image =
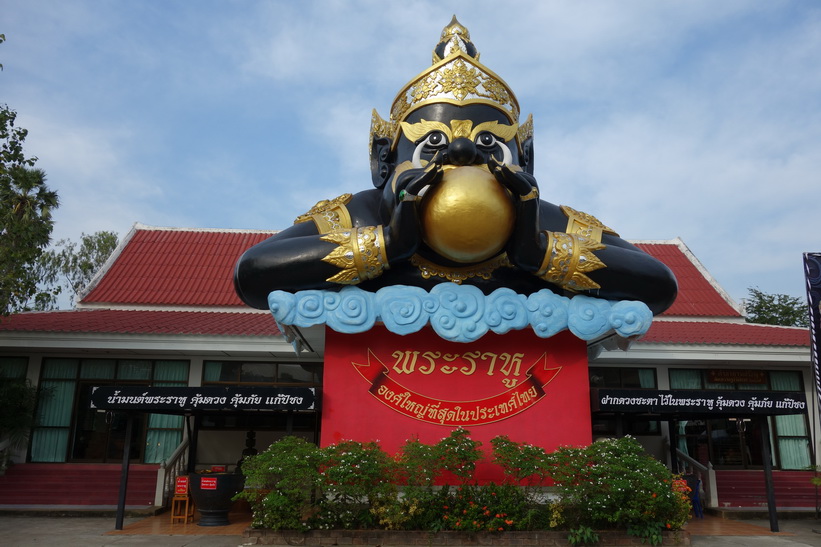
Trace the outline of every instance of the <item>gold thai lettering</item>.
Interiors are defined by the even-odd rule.
[[[522,363],[525,353],[501,353],[473,351],[461,353],[444,353],[437,351],[395,350],[391,355],[393,360],[392,371],[401,375],[410,375],[415,374],[430,375],[435,372],[448,375],[458,372],[465,376],[472,376],[477,373],[483,372],[489,376],[502,376],[501,381],[506,388],[514,387],[522,380]]]
[[[380,385],[376,390],[376,395],[385,403],[396,410],[420,420],[432,423],[455,425],[466,425],[487,423],[504,419],[520,412],[538,401],[541,395],[536,386],[525,389],[510,392],[508,398],[503,400],[495,397],[473,403],[462,402],[433,401],[409,390],[396,391],[385,385]]]

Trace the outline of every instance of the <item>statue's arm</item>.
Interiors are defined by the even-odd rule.
[[[562,207],[540,200],[537,184],[532,176],[517,169],[491,162],[490,167],[499,181],[512,192],[517,208],[517,221],[506,249],[512,264],[548,283],[572,293],[585,294],[610,300],[637,300],[646,303],[655,315],[661,313],[673,303],[677,293],[677,284],[674,276],[667,266],[623,239],[593,217],[566,207]]]
[[[267,297],[270,292],[276,290],[294,291],[310,288],[327,288],[335,285],[327,280],[338,272],[339,268],[322,260],[337,247],[333,243],[321,240],[315,226],[309,223],[299,223],[248,249],[239,259],[234,269],[234,282],[236,293],[249,306],[260,309],[268,309]]]

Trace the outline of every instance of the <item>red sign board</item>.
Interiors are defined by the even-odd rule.
[[[214,472],[225,472],[226,470],[226,466],[224,465],[215,465],[211,466],[211,471]]]
[[[188,490],[188,482],[189,480],[187,476],[177,476],[175,483],[175,494],[187,494]]]
[[[200,480],[200,490],[217,490],[217,477],[211,477],[203,476]]]
[[[391,333],[381,326],[376,326],[368,332],[360,334],[341,334],[326,328],[326,354],[324,376],[321,446],[325,446],[345,440],[376,441],[389,453],[396,453],[411,437],[430,444],[436,443],[456,427],[464,428],[489,451],[491,438],[504,434],[517,442],[525,442],[552,450],[561,445],[585,445],[591,442],[589,390],[586,343],[566,332],[545,340],[529,330],[512,331],[503,335],[489,334],[472,343],[460,343],[443,340],[430,329],[403,336]],[[485,480],[498,480],[502,477],[486,476]]]

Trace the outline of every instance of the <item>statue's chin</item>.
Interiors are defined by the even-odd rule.
[[[491,258],[501,251],[512,232],[515,218],[515,210],[509,193],[487,169],[469,166],[455,168],[445,172],[440,183],[428,190],[422,198],[421,211],[424,241],[432,249],[445,258],[462,263],[475,263]]]

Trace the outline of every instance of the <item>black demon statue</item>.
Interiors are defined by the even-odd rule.
[[[519,103],[505,81],[479,62],[479,55],[466,30],[454,17],[434,49],[432,66],[406,84],[396,97],[388,121],[373,113],[370,142],[373,189],[317,203],[291,226],[245,252],[235,268],[235,288],[241,299],[254,308],[268,309],[267,296],[273,290],[337,289],[350,284],[371,292],[389,285],[409,285],[427,289],[444,282],[475,285],[486,294],[505,286],[525,296],[545,288],[564,295],[582,294],[609,300],[643,301],[655,315],[670,307],[678,291],[675,278],[666,266],[624,240],[592,215],[542,200],[533,172],[532,117],[519,124]]]

